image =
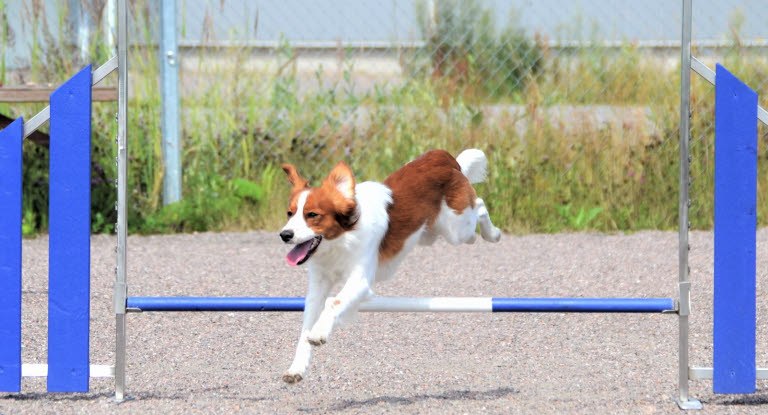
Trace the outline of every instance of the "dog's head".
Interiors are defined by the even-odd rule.
[[[288,221],[279,234],[282,240],[286,243],[295,245],[287,255],[287,263],[292,266],[303,264],[316,252],[323,239],[333,240],[354,227],[359,216],[355,195],[355,181],[352,171],[346,163],[340,162],[322,182],[321,186],[312,188],[307,181],[299,175],[294,166],[285,163],[282,167],[293,187],[287,210]]]

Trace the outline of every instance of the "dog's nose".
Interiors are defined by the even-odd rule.
[[[294,236],[294,232],[291,230],[285,230],[280,233],[280,235],[281,239],[285,242],[286,242],[290,241],[293,237]]]

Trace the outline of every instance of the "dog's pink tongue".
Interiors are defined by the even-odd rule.
[[[299,262],[305,258],[309,251],[311,246],[312,240],[299,244],[289,251],[286,258],[287,262],[290,266],[296,266]]]

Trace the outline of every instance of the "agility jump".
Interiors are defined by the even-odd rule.
[[[115,377],[115,399],[125,399],[125,336],[126,312],[303,311],[303,297],[128,297],[126,284],[127,82],[127,16],[125,0],[118,0],[118,55],[93,72],[87,66],[51,95],[51,105],[26,123],[20,118],[0,132],[0,230],[0,337],[0,392],[20,392],[23,376],[47,376],[49,392],[87,392],[90,377]],[[437,298],[375,298],[362,304],[361,311],[386,312],[536,312],[651,313],[677,314],[679,321],[679,406],[684,409],[702,408],[700,403],[688,395],[688,380],[713,379],[714,393],[754,393],[756,379],[768,379],[768,371],[755,366],[755,249],[757,164],[757,120],[768,124],[768,113],[757,105],[757,94],[719,65],[714,72],[691,56],[691,0],[683,0],[680,175],[680,266],[678,298],[484,298],[451,297]],[[90,270],[90,185],[91,87],[116,69],[118,73],[118,170],[117,277],[115,285],[116,349],[114,365],[91,365],[88,359]],[[688,278],[688,207],[690,68],[716,85],[714,369],[688,366],[688,317],[690,313],[690,282]],[[51,124],[49,320],[48,363],[21,363],[21,167],[23,139],[49,119]]]

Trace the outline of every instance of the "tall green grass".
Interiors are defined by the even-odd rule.
[[[151,45],[153,22],[144,2],[134,2],[132,20],[137,41],[129,52],[130,65],[129,136],[129,228],[132,233],[220,230],[275,229],[282,224],[289,187],[278,165],[291,162],[315,184],[341,159],[350,163],[359,180],[381,180],[403,164],[430,148],[443,148],[455,154],[468,147],[483,148],[489,160],[489,179],[475,188],[485,200],[495,223],[509,232],[555,232],[571,230],[628,231],[643,229],[672,229],[677,227],[679,126],[679,68],[659,68],[660,62],[629,44],[617,50],[586,48],[558,54],[536,45],[541,56],[515,87],[507,86],[506,92],[484,91],[449,76],[435,77],[425,55],[415,56],[412,62],[426,64],[426,70],[411,71],[401,80],[364,89],[355,84],[354,59],[347,58],[338,77],[329,77],[320,67],[310,88],[297,70],[297,53],[284,40],[274,52],[278,61],[273,68],[248,70],[249,48],[200,49],[196,71],[182,72],[182,117],[183,203],[162,207],[163,166],[162,162],[158,55]],[[696,228],[712,227],[714,94],[706,82],[696,79],[693,84],[691,223]],[[94,105],[92,212],[94,232],[112,232],[114,220],[115,103],[98,103]],[[47,228],[47,150],[25,142],[25,231],[36,232]],[[564,121],[550,116],[552,108],[588,105],[635,106],[647,112],[648,123],[630,120],[613,128],[603,128],[594,122]],[[63,82],[83,64],[65,53],[48,55],[55,46],[45,34],[46,25],[39,25],[40,38],[30,43],[48,58],[31,67],[31,78],[38,82]],[[725,64],[751,85],[767,85],[766,59],[736,47],[725,55]],[[763,226],[768,208],[768,163],[760,162],[758,217]],[[106,61],[110,53],[101,39],[94,39],[90,59],[96,64]],[[16,115],[33,115],[41,104],[0,107]],[[520,105],[525,111],[489,112],[488,104],[503,106]],[[768,159],[765,129],[761,129],[760,161]],[[349,122],[360,115],[367,119],[362,123]]]

